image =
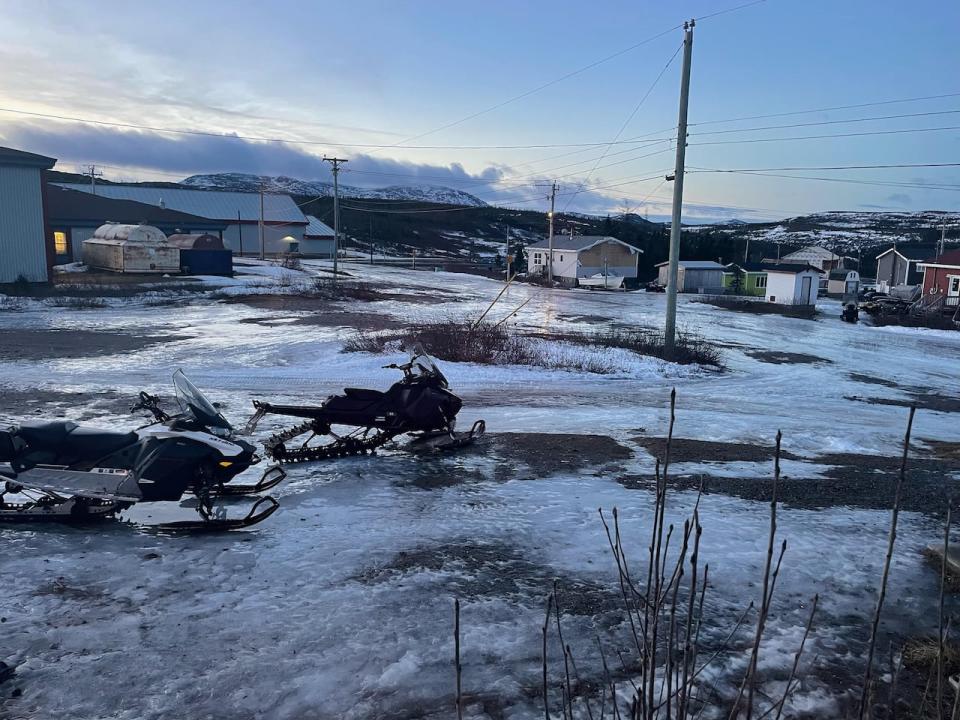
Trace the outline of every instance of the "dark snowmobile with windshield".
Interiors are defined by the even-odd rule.
[[[22,423],[0,433],[0,463],[9,463],[9,471],[0,466],[0,481],[6,481],[0,493],[0,521],[86,521],[115,515],[139,502],[176,501],[189,492],[197,496],[200,521],[171,522],[159,527],[174,529],[229,529],[249,526],[265,519],[278,507],[276,501],[268,496],[259,498],[246,517],[231,520],[213,513],[213,499],[220,496],[256,494],[277,485],[286,474],[277,466],[268,469],[256,485],[239,485],[230,482],[240,473],[261,461],[254,446],[236,438],[230,424],[179,369],[173,376],[181,413],[170,416],[160,407],[159,399],[142,391],[131,411],[149,410],[155,421],[134,431],[120,432],[84,427],[68,421]],[[24,502],[8,501],[7,495],[20,495]]]
[[[271,436],[264,443],[267,454],[281,463],[295,463],[371,453],[395,437],[409,433],[414,434],[411,447],[443,449],[465,445],[485,433],[485,422],[478,419],[468,432],[455,432],[456,417],[463,402],[449,390],[448,382],[429,355],[417,347],[408,363],[383,366],[402,371],[404,377],[386,391],[352,388],[346,388],[343,394],[331,396],[319,406],[293,406],[254,401],[255,412],[244,430],[244,434],[251,434],[264,415],[271,414],[306,418],[305,422]],[[317,437],[331,439],[323,444],[310,444]],[[339,433],[334,430],[338,425],[347,428]],[[289,448],[288,443],[295,439],[298,445]]]

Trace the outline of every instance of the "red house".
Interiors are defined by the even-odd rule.
[[[960,302],[960,250],[954,250],[945,253],[935,258],[918,263],[917,268],[923,271],[923,293],[926,297],[939,295],[943,297],[945,308],[956,308]]]

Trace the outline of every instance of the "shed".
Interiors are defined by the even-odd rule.
[[[83,262],[89,266],[118,272],[133,273],[180,273],[180,249],[169,244],[163,232],[153,226],[106,223],[97,229],[93,237],[83,242]]]
[[[233,252],[224,247],[224,243],[220,237],[208,234],[177,234],[167,237],[168,243],[180,249],[180,270],[184,273],[198,275],[214,275],[233,276]]]
[[[960,304],[960,250],[952,250],[933,259],[924,261],[918,265],[923,271],[923,294],[925,298],[936,297],[943,300],[943,310],[956,311]]]
[[[821,269],[813,266],[789,263],[768,265],[765,299],[769,302],[787,305],[815,306]]]
[[[841,298],[856,297],[859,292],[860,277],[858,271],[845,269],[835,269],[830,271],[828,278],[827,289],[827,296],[833,298]]]
[[[936,255],[936,249],[931,246],[894,245],[877,256],[876,279],[878,290],[889,293],[892,288],[900,286],[916,286],[922,284],[923,272],[917,267],[920,262],[932,258]]]
[[[760,263],[740,262],[742,263],[732,263],[726,266],[723,277],[723,285],[724,291],[733,294],[749,296],[764,297],[766,292],[768,264]]]
[[[42,172],[53,167],[57,159],[0,146],[0,283],[13,282],[21,278],[31,282],[47,282],[55,252],[48,242],[45,230],[45,188]]]
[[[723,279],[726,266],[713,261],[681,260],[678,265],[677,290],[681,292],[719,294],[723,292],[724,283]],[[666,288],[668,282],[669,260],[657,265],[658,271],[658,283]]]

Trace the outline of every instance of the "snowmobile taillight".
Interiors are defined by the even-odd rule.
[[[220,467],[226,468],[231,467],[233,463],[230,461],[221,461],[218,463]]]

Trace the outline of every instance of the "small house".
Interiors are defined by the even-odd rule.
[[[764,297],[766,293],[767,277],[767,271],[768,265],[761,263],[732,263],[726,266],[723,276],[723,288],[725,293],[747,296]]]
[[[934,247],[924,246],[895,245],[877,256],[876,281],[879,292],[889,293],[892,288],[903,286],[913,287],[921,284],[923,280],[923,271],[917,266],[920,262],[935,257],[936,251]]]
[[[858,271],[839,268],[829,271],[826,293],[828,297],[835,298],[843,298],[856,297],[859,291],[860,277]]]
[[[677,292],[716,294],[722,294],[724,286],[724,273],[727,267],[714,261],[682,260],[678,262]],[[669,261],[657,264],[658,272],[658,284],[665,287],[668,285]]]
[[[589,236],[561,235],[554,237],[552,272],[555,280],[567,285],[576,286],[579,280],[599,276],[621,280],[637,278],[639,257],[642,250],[611,236]],[[549,273],[549,240],[541,240],[526,247],[529,273],[545,275]]]
[[[818,288],[821,271],[817,268],[809,265],[805,266],[797,264],[786,263],[778,265],[770,265],[767,270],[767,274],[765,298],[767,302],[789,305],[815,306]]]
[[[943,299],[943,307],[947,310],[956,310],[960,302],[960,250],[954,250],[945,253],[933,259],[918,263],[918,267],[923,271],[923,280],[922,285],[924,297],[939,296]]]

